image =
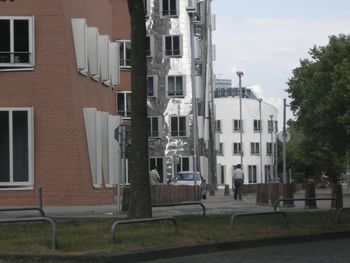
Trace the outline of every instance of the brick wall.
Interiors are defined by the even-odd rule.
[[[0,189],[0,205],[29,205],[37,203],[37,193],[39,185],[43,189],[44,205],[74,205],[105,204],[112,203],[115,194],[113,189],[93,189],[92,184],[88,152],[83,115],[83,107],[94,107],[101,111],[105,111],[112,114],[116,114],[115,90],[78,73],[76,69],[75,53],[72,35],[71,18],[86,18],[88,26],[97,26],[101,34],[109,34],[114,40],[116,33],[113,16],[126,16],[127,10],[119,9],[112,8],[112,2],[126,2],[126,0],[113,1],[105,0],[17,0],[13,2],[0,2],[0,16],[35,16],[35,51],[36,63],[34,71],[12,72],[0,72],[0,107],[34,107],[34,189],[28,190],[8,190]],[[130,72],[124,72],[122,83],[118,88],[130,87]],[[117,29],[130,26],[120,20]]]

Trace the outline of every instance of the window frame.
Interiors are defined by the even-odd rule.
[[[254,155],[259,155],[260,153],[260,143],[258,142],[251,142],[251,154]]]
[[[10,20],[10,62],[6,62],[0,63],[0,71],[12,71],[29,70],[33,70],[35,65],[35,35],[34,16],[0,16],[0,20]],[[11,54],[15,53],[14,48],[14,20],[28,20],[28,47],[29,63],[17,63],[13,62],[15,56]],[[2,51],[5,53],[7,51]]]
[[[224,154],[224,143],[223,142],[219,142],[219,146],[218,144],[219,147],[217,151],[217,155],[223,156]]]
[[[172,98],[181,98],[185,97],[185,76],[183,75],[167,75],[166,78],[166,87],[167,97]],[[169,95],[169,78],[174,78],[174,91],[175,95]],[[177,93],[176,89],[177,79],[180,78],[181,78],[182,92],[181,94],[175,94]]]
[[[233,132],[240,132],[242,130],[243,133],[243,120],[237,119],[233,119]]]
[[[157,97],[158,95],[158,76],[156,75],[148,75],[147,78],[147,97]],[[153,95],[150,95],[149,91],[149,87],[148,84],[149,78],[153,78],[152,84],[153,86]]]
[[[234,142],[233,145],[233,155],[240,155],[242,151],[242,147],[240,142]],[[236,148],[235,146],[236,144],[237,146]],[[237,147],[237,151],[236,150]]]
[[[248,165],[248,183],[252,184],[257,183],[257,166],[255,165]]]
[[[182,35],[178,34],[173,34],[171,35],[163,35],[163,56],[167,58],[178,58],[182,57],[182,53],[183,47],[182,42],[183,44],[183,39]],[[174,38],[177,37],[179,42],[178,45],[179,46],[179,50],[178,54],[174,54]],[[166,44],[167,38],[171,38],[171,49],[167,50],[166,48]],[[167,54],[167,51],[170,51],[171,54]]]
[[[261,120],[257,119],[254,119],[253,122],[253,128],[254,132],[261,132]]]
[[[175,18],[179,16],[179,0],[161,0],[159,1],[160,7],[160,17],[163,18]],[[170,14],[168,13],[172,10],[169,10],[171,5],[170,4],[171,1],[175,1],[176,7],[175,14]],[[163,10],[163,1],[168,1],[168,10]],[[167,11],[167,14],[165,14],[165,11]]]
[[[119,50],[121,51],[121,47],[123,48],[123,52],[121,52],[120,53],[120,69],[131,69],[131,40],[121,39],[122,40],[118,40],[115,42],[119,43]],[[127,52],[126,43],[130,43],[130,58],[127,58]],[[127,61],[130,61],[130,65],[128,65]]]
[[[221,133],[222,133],[222,120],[216,120],[215,124],[216,126],[215,125],[216,129],[216,132]]]
[[[33,108],[29,107],[0,107],[0,112],[8,112],[9,122],[9,182],[0,182],[0,190],[7,189],[11,189],[15,190],[21,188],[25,188],[25,189],[33,187],[34,183],[34,121]],[[28,143],[27,147],[28,151],[27,165],[28,173],[28,181],[14,182],[14,173],[13,169],[14,163],[13,164],[14,159],[13,152],[13,111],[23,111],[27,112],[27,132],[28,138],[27,136]]]
[[[148,131],[148,137],[151,138],[159,138],[160,136],[160,131],[161,133],[160,126],[161,128],[160,121],[160,116],[148,116],[148,126],[149,124]],[[156,118],[157,124],[156,130],[153,129],[153,124],[152,120]]]
[[[154,35],[149,34],[147,35],[146,36],[146,45],[149,40],[149,45],[150,47],[149,54],[147,49],[145,50],[146,54],[146,57],[149,58],[153,58],[154,56]]]
[[[117,91],[116,94],[116,103],[117,103],[116,107],[117,111],[117,115],[122,117],[122,119],[130,119],[131,117],[132,106],[131,105],[131,98],[132,94],[131,91]],[[124,98],[124,111],[119,111],[118,99],[118,95],[121,94],[123,94]],[[128,96],[130,96],[130,106],[128,106]],[[120,114],[120,113],[124,113],[125,114]],[[130,111],[127,110],[130,109]]]
[[[170,116],[170,131],[171,137],[187,137],[188,135],[188,130],[187,132],[188,125],[188,121],[187,116]],[[177,131],[173,131],[172,129],[173,119],[176,118],[177,120],[177,127],[178,127]],[[180,130],[180,128],[181,124],[180,119],[184,119],[185,127],[184,127],[185,129],[184,130]],[[185,135],[182,135],[183,134]]]

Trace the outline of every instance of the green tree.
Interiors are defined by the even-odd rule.
[[[145,47],[146,39],[145,17],[143,0],[128,0],[128,5],[131,22],[131,44],[132,42],[131,55],[132,60],[131,65],[131,79],[132,103],[131,124],[131,155],[129,159],[130,183],[130,194],[128,214],[128,218],[141,218],[152,217],[150,186],[148,171],[148,130],[144,127],[148,127],[147,110],[147,67]]]
[[[287,90],[292,100],[290,104],[292,111],[296,117],[295,126],[304,136],[302,144],[305,161],[314,167],[313,171],[327,170],[330,175],[334,178],[340,171],[343,167],[346,156],[349,151],[350,135],[350,36],[348,35],[330,36],[328,45],[319,47],[314,46],[309,52],[311,59],[305,59],[300,61],[300,66],[293,70],[293,76],[289,79],[288,84],[289,88]]]

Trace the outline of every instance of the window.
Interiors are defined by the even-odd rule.
[[[190,158],[188,157],[179,157],[178,161],[176,165],[176,173],[180,171],[189,171],[190,169]]]
[[[33,138],[32,115],[32,109],[28,108],[0,108],[0,183],[0,187],[29,186],[33,184]]]
[[[261,131],[261,124],[260,120],[254,120],[253,122],[254,128],[254,132],[258,132]]]
[[[153,57],[154,55],[154,39],[153,35],[150,35],[146,36],[146,56],[149,57]]]
[[[269,120],[268,121],[268,131],[270,134],[273,130],[273,121]]]
[[[267,147],[267,151],[266,154],[268,155],[272,155],[272,144],[271,142],[268,142],[266,146]],[[276,154],[277,149],[276,148],[276,143],[273,144],[274,145],[274,149],[273,149]]]
[[[277,134],[278,130],[278,121],[273,122],[275,123],[275,131]]]
[[[161,0],[161,15],[164,16],[178,16],[178,0]]]
[[[175,116],[177,117],[171,117],[171,136],[186,136],[186,117],[183,116],[179,117]]]
[[[219,148],[217,154],[220,155],[224,155],[224,144],[223,143],[219,143]]]
[[[265,165],[265,183],[270,182],[273,177],[273,175],[271,171],[273,170],[271,170],[272,166],[270,165]]]
[[[33,17],[0,17],[0,69],[29,68],[33,68],[34,64],[34,28],[33,24],[34,20]]]
[[[164,37],[164,55],[167,56],[174,57],[178,57],[182,55],[181,48],[181,41],[182,39],[180,35],[170,35]]]
[[[238,132],[242,129],[243,132],[243,125],[240,124],[243,124],[243,120],[241,121],[237,119],[234,119],[233,122],[233,130],[234,132]]]
[[[117,114],[123,117],[131,117],[131,93],[129,92],[118,92],[117,95],[117,106],[118,112]]]
[[[153,75],[149,76],[147,76],[147,96],[150,97],[156,97],[157,95],[157,76]]]
[[[157,116],[153,117],[148,117],[149,125],[149,137],[159,137],[159,117]]]
[[[241,143],[233,143],[233,153],[234,155],[238,155],[240,154],[242,150],[241,149]]]
[[[216,120],[216,132],[222,132],[222,129],[221,120]]]
[[[260,152],[259,147],[259,143],[251,143],[251,154],[259,154]]]
[[[249,183],[257,183],[257,169],[256,165],[248,165],[248,173]]]
[[[183,76],[168,76],[166,81],[168,96],[173,97],[183,97],[184,95],[184,80]]]
[[[131,41],[129,40],[118,40],[120,51],[120,67],[123,68],[130,68],[131,66]]]

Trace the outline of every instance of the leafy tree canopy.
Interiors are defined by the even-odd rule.
[[[305,59],[300,61],[300,66],[293,70],[293,76],[289,79],[287,91],[291,100],[290,106],[296,118],[294,125],[297,129],[303,133],[303,150],[306,161],[319,169],[325,169],[330,172],[334,173],[340,169],[344,163],[346,156],[349,152],[350,140],[350,35],[341,35],[337,36],[330,36],[328,45],[319,47],[315,46],[309,51],[311,59]]]

